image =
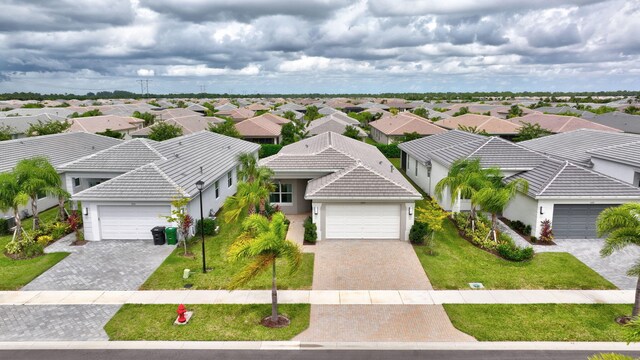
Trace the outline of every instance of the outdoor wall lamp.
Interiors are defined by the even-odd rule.
[[[84,215],[88,215],[88,209],[89,208],[85,207],[83,213]]]
[[[539,209],[539,214],[542,215],[543,215],[543,208],[541,205]]]
[[[408,208],[408,213],[409,215],[413,215],[413,208],[411,207]]]
[[[318,207],[316,207],[318,206],[314,207],[314,215],[318,215]]]

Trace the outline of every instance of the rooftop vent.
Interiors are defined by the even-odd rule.
[[[201,175],[203,172],[203,168],[204,167],[200,166],[200,171]]]
[[[177,152],[175,155],[176,158],[179,158],[179,154]]]
[[[394,170],[394,166],[392,165],[390,165],[390,172],[394,173],[393,172]]]

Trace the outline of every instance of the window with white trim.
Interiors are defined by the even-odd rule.
[[[275,191],[270,194],[270,202],[272,203],[289,204],[293,202],[293,197],[292,184],[288,183],[281,183],[279,182],[275,184]]]
[[[215,181],[214,185],[215,193],[215,198],[218,199],[220,195],[219,185],[219,181]]]
[[[231,187],[233,184],[233,177],[232,175],[233,171],[229,171],[227,174],[228,187]]]

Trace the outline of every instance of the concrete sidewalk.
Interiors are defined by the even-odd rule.
[[[449,304],[533,304],[537,303],[616,304],[633,303],[635,294],[634,290],[280,290],[278,295],[279,303],[308,303],[314,305],[416,305]],[[0,305],[76,305],[171,304],[266,304],[271,302],[270,290],[239,290],[230,292],[226,290],[170,290],[166,291],[0,291]]]

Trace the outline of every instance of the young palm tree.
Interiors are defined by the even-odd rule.
[[[223,215],[225,222],[230,223],[235,222],[245,213],[249,215],[255,214],[256,204],[262,204],[263,199],[266,199],[270,194],[270,188],[263,186],[256,181],[250,183],[246,182],[240,182],[238,185],[236,194],[227,198],[224,203],[224,207],[225,211]]]
[[[57,193],[61,185],[61,180],[57,172],[45,157],[35,157],[28,159],[23,159],[16,165],[14,171],[16,175],[23,192],[27,194],[31,200],[33,217],[33,228],[34,230],[39,228],[38,196],[41,194],[52,194]]]
[[[492,186],[485,187],[477,191],[472,197],[472,201],[480,206],[482,209],[491,213],[492,224],[490,234],[492,234],[494,241],[497,241],[497,214],[501,213],[508,204],[515,196],[518,191],[523,192],[528,192],[528,182],[524,179],[517,179],[506,184],[501,181],[501,178],[497,178],[493,182]]]
[[[596,224],[598,235],[602,237],[606,237],[604,245],[601,251],[601,256],[605,257],[611,255],[614,251],[619,250],[629,245],[633,245],[640,246],[640,204],[636,203],[628,203],[616,207],[608,208],[602,211],[598,217]],[[631,268],[627,273],[630,276],[638,276],[638,281],[636,287],[634,307],[632,313],[632,318],[636,318],[640,313],[640,258]]]
[[[252,280],[261,273],[271,267],[272,271],[272,311],[269,323],[275,325],[279,324],[276,272],[276,259],[283,259],[287,261],[291,273],[297,271],[301,265],[302,257],[301,251],[297,244],[286,239],[287,228],[284,215],[280,212],[274,214],[270,222],[266,217],[256,214],[252,214],[243,221],[242,226],[243,232],[230,248],[228,254],[230,261],[251,260],[233,280],[230,285],[230,289],[236,289]]]
[[[14,233],[13,240],[20,237],[21,229],[21,221],[19,213],[19,207],[28,204],[29,196],[23,192],[18,181],[16,174],[12,172],[0,173],[0,210],[3,211],[12,210],[16,224]]]
[[[257,171],[258,167],[256,158],[252,154],[248,153],[242,153],[238,159],[240,163],[240,168],[237,174],[239,181],[249,182],[253,182],[253,180],[256,176]]]
[[[483,169],[480,163],[480,159],[460,159],[455,161],[450,168],[447,176],[439,181],[436,185],[435,190],[436,196],[441,199],[445,189],[449,189],[452,205],[460,198],[471,199],[470,219],[473,231],[475,229],[476,211],[477,204],[473,200],[473,195],[481,189],[492,185],[495,179],[503,178],[500,170],[496,168]]]

